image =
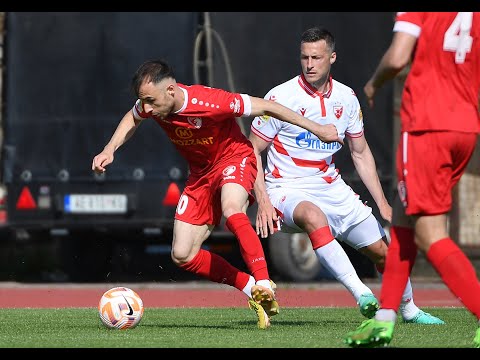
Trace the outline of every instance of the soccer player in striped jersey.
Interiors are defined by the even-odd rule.
[[[350,291],[358,304],[361,314],[368,318],[373,317],[378,308],[378,302],[372,291],[359,278],[348,256],[338,241],[342,241],[367,256],[374,262],[379,273],[383,272],[387,250],[387,237],[382,227],[372,213],[372,209],[361,201],[358,195],[344,182],[334,161],[334,155],[343,148],[341,143],[326,143],[310,132],[272,116],[261,116],[254,119],[251,126],[250,140],[256,150],[259,173],[254,189],[258,204],[258,211],[256,225],[257,231],[263,238],[274,232],[277,219],[281,224],[281,232],[307,232],[317,257],[323,266]],[[320,124],[335,124],[340,137],[347,139],[354,165],[361,179],[374,199],[382,217],[387,221],[391,220],[392,209],[386,199],[377,174],[376,164],[365,137],[362,112],[357,97],[352,89],[331,77],[331,66],[336,62],[335,39],[328,30],[316,27],[307,30],[301,35],[300,52],[301,74],[273,88],[265,95],[265,99],[281,104]],[[418,308],[414,302],[411,283],[403,285],[401,313],[405,322],[428,324],[443,324],[442,320]],[[260,172],[263,168],[261,153],[268,148],[264,175]]]

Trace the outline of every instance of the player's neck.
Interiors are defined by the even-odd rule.
[[[313,83],[310,83],[311,86],[315,88],[318,92],[322,94],[326,94],[330,89],[329,75],[325,77],[323,79],[323,77],[317,81]]]
[[[324,94],[328,92],[330,86],[328,81],[320,82],[321,81],[311,84],[319,93]]]

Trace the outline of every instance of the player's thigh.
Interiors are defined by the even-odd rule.
[[[210,175],[213,179],[212,186],[215,188],[221,189],[220,194],[221,210],[225,218],[227,218],[235,213],[242,212],[246,213],[247,208],[254,203],[255,199],[252,193],[257,174],[256,156],[252,153],[237,156],[224,160],[213,169]]]
[[[373,214],[370,213],[368,217],[362,221],[356,224],[351,226],[345,231],[343,233],[339,239],[355,249],[358,250],[362,248],[365,248],[379,241],[383,241],[381,240],[387,237],[384,230]],[[377,248],[376,246],[372,246],[372,250],[376,249],[380,251],[381,248]]]
[[[293,212],[293,219],[296,224],[301,228],[308,233],[310,233],[320,228],[328,225],[328,221],[325,214],[319,206],[314,203],[310,201],[302,201],[298,203]]]
[[[214,188],[211,185],[211,179],[205,176],[189,183],[188,182],[180,198],[176,208],[175,219],[187,223],[196,225],[211,224],[216,224],[220,223],[221,215],[219,198],[217,202],[217,207],[215,207],[215,197],[216,193]]]
[[[415,217],[415,242],[419,249],[424,252],[428,251],[428,250],[433,243],[442,239],[449,237],[448,224],[448,218],[447,214],[441,214],[437,215],[422,216]]]
[[[210,235],[214,227],[213,225],[203,224],[205,225],[196,225],[175,219],[174,223],[172,249],[172,256],[176,261],[186,262],[191,260],[199,251],[203,243]]]
[[[335,182],[329,191],[321,193],[315,201],[322,209],[326,215],[334,236],[340,240],[347,237],[348,232],[358,224],[362,222],[371,215],[372,209],[363,202],[350,186],[341,179]]]
[[[294,222],[294,212],[298,204],[304,201],[309,201],[311,200],[308,195],[298,189],[278,188],[272,188],[267,190],[271,202],[279,215],[281,222],[281,228],[287,227],[289,231],[287,232],[303,232],[304,230]]]
[[[221,206],[223,215],[227,218],[233,214],[241,212],[245,213],[249,205],[249,195],[246,190],[243,186],[237,183],[232,182],[228,182],[223,185],[221,191]]]

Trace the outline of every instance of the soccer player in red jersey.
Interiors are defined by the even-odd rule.
[[[177,83],[171,66],[163,60],[154,60],[143,63],[133,76],[132,87],[138,99],[131,110],[127,112],[119,123],[110,140],[101,152],[93,158],[92,170],[101,173],[113,162],[115,151],[129,139],[142,121],[152,118],[163,129],[182,156],[188,161],[190,173],[176,209],[171,256],[174,263],[181,268],[214,282],[227,284],[244,292],[249,298],[249,306],[256,312],[259,328],[264,329],[270,326],[270,316],[277,315],[279,308],[275,296],[275,284],[271,282],[261,242],[246,213],[247,209],[254,201],[252,192],[257,173],[257,163],[252,144],[240,130],[236,117],[270,115],[305,128],[327,142],[340,141],[335,125],[319,125],[283,106],[264,99],[200,85],[186,85]],[[226,226],[238,239],[241,253],[250,273],[246,273],[233,266],[220,256],[201,247],[223,215],[226,219]]]
[[[392,43],[382,58],[372,77],[365,85],[364,91],[371,107],[376,92],[385,82],[393,78],[413,59],[403,90],[400,113],[401,123],[401,135],[398,143],[396,164],[398,183],[398,197],[394,203],[390,245],[388,250],[380,297],[380,308],[373,319],[367,320],[357,329],[346,336],[345,341],[351,347],[371,347],[389,344],[392,339],[394,326],[402,292],[415,261],[418,249],[422,251],[450,290],[480,322],[480,284],[475,269],[465,254],[450,237],[447,228],[447,216],[452,204],[452,189],[459,180],[472,156],[480,129],[479,106],[480,78],[480,13],[464,12],[443,12],[419,13],[399,12],[396,17]],[[480,347],[480,326],[473,341],[474,347]]]

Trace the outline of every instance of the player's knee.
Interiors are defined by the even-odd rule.
[[[302,228],[308,233],[320,228],[328,225],[327,219],[322,211],[317,207],[312,205],[308,209],[308,211],[294,211],[294,219],[295,223],[301,225]]]
[[[245,211],[239,206],[235,204],[230,204],[229,206],[225,206],[222,210],[222,215],[227,219],[236,214],[245,214]]]
[[[190,252],[184,249],[183,250],[179,248],[172,248],[171,254],[171,258],[173,262],[175,265],[180,267],[185,264],[189,262],[194,256],[191,255]]]
[[[379,240],[363,248],[359,249],[359,253],[360,252],[365,255],[378,267],[383,268],[385,264],[385,260],[388,252],[388,248],[385,242],[381,240]]]

